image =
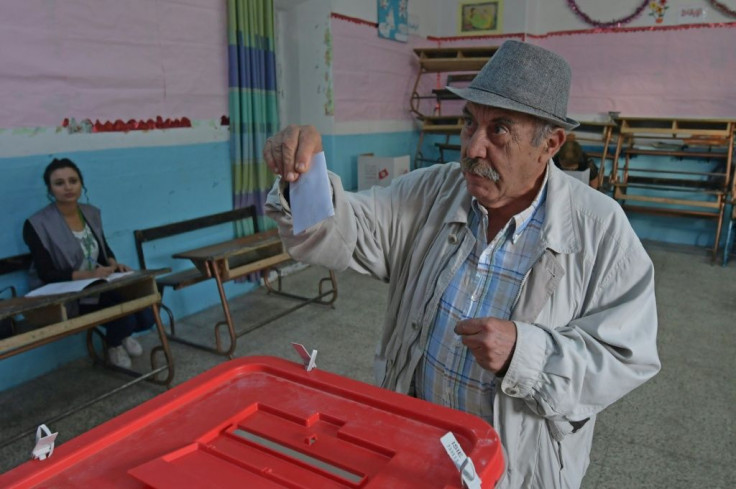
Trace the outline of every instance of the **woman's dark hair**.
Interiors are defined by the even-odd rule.
[[[84,187],[84,181],[83,176],[80,170],[76,164],[67,158],[54,158],[47,166],[44,172],[43,177],[44,182],[46,185],[48,190],[50,191],[50,177],[53,172],[59,169],[66,168],[70,168],[74,170],[77,174],[83,187]]]
[[[59,169],[66,168],[70,168],[76,172],[78,176],[85,194],[87,196],[87,190],[84,184],[84,178],[79,168],[74,162],[67,158],[55,158],[49,163],[44,171],[43,180],[47,187],[47,195],[49,199],[53,201],[51,196],[50,177],[53,172]]]

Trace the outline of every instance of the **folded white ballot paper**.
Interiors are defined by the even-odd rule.
[[[334,215],[334,207],[332,201],[332,194],[328,177],[324,152],[321,152],[313,156],[309,171],[301,175],[297,181],[290,184],[290,204],[293,221],[293,232],[296,236],[310,227]]]

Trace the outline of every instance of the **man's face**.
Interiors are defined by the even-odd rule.
[[[537,119],[525,114],[476,104],[469,101],[463,110],[464,116],[464,124],[461,134],[461,156],[463,171],[468,190],[483,206],[489,209],[500,208],[522,199],[528,199],[530,203],[539,188],[548,162],[565,139],[564,130],[560,129],[553,130],[551,135],[542,138],[540,144],[534,146],[533,141],[537,127]],[[469,164],[467,160],[476,160],[475,165]]]

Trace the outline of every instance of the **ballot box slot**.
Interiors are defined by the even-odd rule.
[[[363,479],[363,475],[353,473],[329,463],[318,459],[293,449],[289,447],[250,432],[240,429],[235,429],[232,434],[242,438],[269,450],[279,453],[288,459],[301,461],[303,463],[355,484],[359,484]]]

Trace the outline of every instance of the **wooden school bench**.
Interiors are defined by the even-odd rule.
[[[169,339],[198,348],[231,357],[236,347],[237,338],[245,334],[236,332],[223,284],[229,281],[246,277],[257,272],[262,272],[263,283],[269,293],[300,300],[300,304],[251,326],[249,330],[260,327],[311,303],[331,306],[337,298],[337,283],[335,273],[330,270],[328,276],[318,282],[318,294],[310,298],[284,292],[281,287],[281,274],[278,267],[293,261],[285,251],[276,230],[260,232],[255,205],[234,210],[134,231],[139,264],[143,270],[146,266],[143,244],[152,241],[204,229],[223,224],[250,221],[254,234],[188,250],[183,244],[184,251],[174,254],[173,258],[190,260],[194,266],[159,278],[157,282],[163,294],[166,287],[178,290],[213,278],[217,287],[225,319],[214,325],[215,348],[188,340],[176,334],[174,315],[171,309],[161,304],[169,317]],[[230,345],[222,345],[220,330],[225,325]],[[278,279],[275,288],[270,282],[268,273],[274,270]],[[331,287],[325,288],[327,281]]]
[[[170,385],[174,374],[174,364],[159,312],[160,297],[155,282],[155,276],[169,270],[147,270],[135,272],[113,281],[91,285],[81,291],[34,297],[16,297],[0,302],[0,320],[10,318],[24,318],[14,326],[11,336],[0,338],[0,361],[77,333],[87,331],[87,349],[94,362],[134,377],[132,381],[74,407],[44,422],[51,423],[66,417],[140,381],[146,380],[163,385]],[[97,326],[141,310],[152,307],[161,345],[153,348],[150,355],[151,370],[145,373],[113,366],[107,363],[104,355],[100,356],[96,353],[93,338]],[[92,312],[69,317],[68,306],[81,299],[113,290],[125,299],[120,303]],[[21,439],[35,431],[35,425],[0,443],[3,446]],[[163,364],[159,359],[163,354]]]

